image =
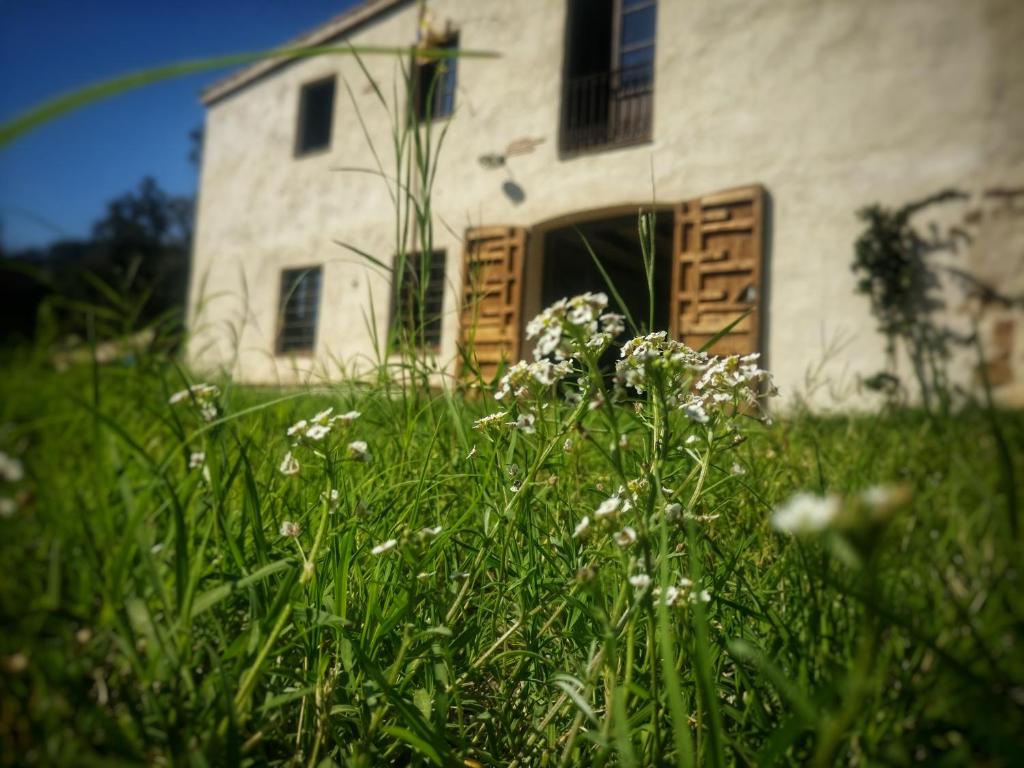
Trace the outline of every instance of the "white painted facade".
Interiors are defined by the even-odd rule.
[[[496,52],[497,58],[464,58],[458,62],[456,107],[442,151],[434,196],[435,248],[446,250],[446,290],[440,362],[449,372],[456,353],[463,234],[469,226],[503,225],[532,226],[590,209],[685,200],[740,185],[763,184],[771,200],[765,246],[764,354],[784,397],[806,392],[818,406],[856,402],[858,377],[876,373],[885,363],[866,298],[854,294],[853,243],[861,228],[854,212],[873,201],[895,206],[952,186],[972,193],[971,202],[945,207],[946,223],[963,223],[975,238],[954,260],[1009,294],[1024,295],[1024,195],[984,193],[1024,188],[1024,2],[1013,0],[658,0],[652,141],[563,159],[558,152],[567,2],[563,0],[429,0],[433,25],[458,29],[461,48]],[[392,172],[391,121],[352,57],[325,56],[292,61],[248,82],[229,83],[208,100],[190,302],[192,330],[188,359],[196,369],[229,371],[244,382],[289,383],[336,379],[365,369],[379,356],[372,339],[384,337],[389,319],[389,278],[334,242],[346,241],[389,264],[395,251],[395,211],[385,183],[373,175],[337,169],[374,167],[367,134]],[[305,356],[274,355],[281,269],[322,264],[322,293],[314,354]],[[300,86],[331,74],[338,76],[330,150],[302,158],[293,154]],[[342,35],[354,45],[411,45],[419,29],[416,3],[375,2],[368,17]],[[986,341],[1005,348],[1010,377],[999,390],[1008,401],[1024,402],[1024,328],[1019,309],[994,307],[981,320]],[[391,93],[404,59],[376,55],[363,61],[386,95]],[[535,284],[542,256],[532,244],[526,261],[524,319],[540,308]],[[506,168],[487,169],[477,159],[524,139],[539,140],[532,151],[508,157]],[[501,189],[512,177],[526,198],[514,203]],[[952,293],[951,311],[964,322],[968,308]],[[829,385],[812,388],[807,377]]]

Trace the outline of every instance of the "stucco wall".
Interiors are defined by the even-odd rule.
[[[434,24],[458,28],[462,47],[499,52],[500,58],[459,60],[457,106],[441,157],[434,198],[436,246],[448,251],[442,362],[454,357],[461,258],[460,234],[470,225],[530,225],[579,210],[651,200],[677,201],[748,183],[763,183],[771,198],[768,250],[767,360],[785,396],[808,391],[807,375],[821,367],[811,399],[818,405],[855,400],[857,375],[875,373],[883,364],[882,348],[864,298],[856,295],[849,266],[860,225],[853,212],[869,202],[900,204],[952,185],[982,196],[986,189],[1024,187],[1024,4],[1013,0],[715,0],[659,1],[653,142],[639,146],[560,160],[558,134],[566,2],[562,0],[430,0]],[[395,168],[390,149],[391,120],[351,58],[326,57],[295,62],[214,103],[208,110],[191,294],[195,333],[188,356],[196,367],[226,367],[249,382],[278,382],[337,375],[375,357],[368,323],[384,335],[390,298],[387,278],[333,242],[342,239],[389,263],[394,252],[394,210],[385,183],[374,176],[335,169],[374,166],[358,111],[389,172]],[[273,354],[280,270],[309,264],[324,264],[320,326],[314,358],[276,358]],[[293,154],[299,86],[333,72],[339,75],[331,150],[297,159]],[[1006,293],[1024,293],[1024,257],[1019,218],[1003,213],[1001,238],[988,222],[985,249],[973,245],[964,257],[999,275]],[[354,31],[349,39],[356,45],[410,44],[417,31],[416,7],[409,3]],[[524,138],[541,140],[532,152],[509,158],[507,169],[485,170],[476,159]],[[399,62],[388,56],[364,61],[386,95],[391,93]],[[1024,376],[1023,326],[1015,334],[1009,364],[1018,383]],[[521,203],[510,202],[500,188],[510,175],[526,193]]]

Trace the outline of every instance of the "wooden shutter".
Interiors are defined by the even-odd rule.
[[[675,221],[670,326],[671,334],[697,350],[719,331],[749,309],[754,309],[708,351],[718,354],[746,354],[759,350],[759,323],[762,274],[764,191],[760,184],[726,191],[683,203],[676,208]]]
[[[485,379],[493,380],[502,361],[518,361],[520,357],[522,282],[527,230],[515,227],[487,227],[467,230],[465,242],[462,299],[459,338],[460,353],[459,364],[461,373],[464,353],[474,359]]]

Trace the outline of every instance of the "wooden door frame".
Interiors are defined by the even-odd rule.
[[[767,295],[766,258],[768,234],[770,230],[767,213],[769,204],[768,193],[763,184],[756,183],[731,188],[677,203],[673,234],[672,283],[673,294],[682,292],[682,256],[685,245],[683,229],[686,224],[698,227],[700,236],[710,228],[725,227],[743,228],[744,222],[730,221],[727,217],[721,221],[705,222],[701,214],[706,207],[721,206],[749,200],[751,207],[750,227],[755,234],[751,241],[754,267],[751,281],[755,288],[749,334],[753,344],[753,351],[763,354],[766,344],[764,332],[766,314],[764,310]],[[674,338],[681,338],[686,333],[680,326],[681,313],[678,309],[679,300],[673,297],[669,333]]]

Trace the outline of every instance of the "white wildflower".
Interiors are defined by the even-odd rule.
[[[732,475],[736,476],[745,475],[746,471],[738,462],[734,462],[732,466],[730,471]]]
[[[476,420],[474,423],[474,428],[477,429],[487,428],[501,423],[507,416],[507,411],[498,411]]]
[[[695,445],[699,439],[697,435],[693,434],[689,435],[684,442],[685,445]]]
[[[327,504],[329,513],[333,514],[338,508],[340,501],[340,492],[336,489],[333,488],[328,491],[321,493],[321,499]]]
[[[610,497],[600,504],[595,513],[595,517],[599,519],[612,516],[619,512],[622,506],[622,500],[617,494]]]
[[[644,573],[639,573],[632,576],[630,576],[628,580],[631,586],[638,590],[643,590],[649,587],[651,583],[651,579],[650,576]]]
[[[349,455],[355,458],[363,460],[368,459],[368,445],[365,441],[357,440],[349,443],[347,447]]]
[[[437,536],[441,533],[443,529],[441,525],[435,525],[437,526],[423,528],[419,533],[422,538],[433,538]]]
[[[868,508],[875,518],[882,518],[909,500],[910,494],[906,486],[892,485],[874,485],[862,491],[859,495],[859,501]]]
[[[613,337],[617,336],[625,330],[625,319],[624,315],[613,313],[605,313],[600,318],[602,329],[605,333]]]
[[[680,518],[682,511],[682,505],[678,503],[670,503],[665,506],[664,512],[666,519],[670,522],[674,522]]]
[[[669,585],[664,591],[659,588],[655,588],[652,593],[655,598],[660,598],[662,603],[670,607],[674,606],[682,593],[677,587]]]
[[[474,458],[477,454],[477,447],[474,445],[468,453],[465,460],[470,460]]]
[[[573,535],[574,538],[584,538],[588,534],[590,526],[590,520],[589,516],[584,516],[576,526]]]
[[[691,602],[696,603],[696,602],[707,603],[711,601],[711,593],[705,589],[698,592],[690,592],[690,598]]]
[[[190,453],[188,465],[190,470],[202,468],[205,464],[206,456],[204,452],[198,451]]]
[[[627,548],[636,542],[637,538],[637,532],[631,527],[627,526],[617,533],[615,535],[614,539],[616,544],[621,548]]]
[[[538,361],[530,366],[532,376],[537,382],[543,386],[549,386],[555,383],[554,366],[550,361]]]
[[[333,407],[330,407],[314,415],[310,421],[315,425],[326,426],[329,422],[330,417],[333,412]]]
[[[563,444],[563,451],[566,453],[571,453],[573,449],[573,442],[571,438],[566,438]]]
[[[532,434],[536,432],[535,424],[536,420],[535,414],[527,412],[519,415],[519,416],[514,425],[521,431],[526,434]]]
[[[21,461],[15,457],[13,457],[4,452],[0,451],[0,479],[13,483],[20,482],[24,477],[24,467]]]
[[[787,502],[776,508],[772,518],[772,524],[775,529],[783,532],[795,534],[808,534],[822,531],[828,527],[838,515],[841,509],[840,499],[836,495],[820,496],[803,490],[791,497]]]
[[[0,518],[4,518],[4,519],[12,517],[17,511],[17,504],[14,499],[6,496],[0,497]]]
[[[397,539],[391,538],[373,547],[370,553],[376,556],[387,552],[397,547],[398,543]]]
[[[693,421],[700,424],[705,424],[709,422],[709,417],[703,405],[697,401],[691,401],[682,407],[684,414]]]
[[[205,401],[209,401],[215,398],[219,394],[220,390],[216,385],[212,385],[205,383],[191,385],[189,388],[177,392],[171,395],[169,399],[169,404],[175,404],[186,401],[194,401],[201,404]]]
[[[345,426],[349,425],[361,416],[360,412],[355,410],[351,410],[345,413],[335,416],[331,419],[331,422],[339,422]]]
[[[293,476],[298,474],[300,470],[300,464],[290,451],[285,454],[285,455],[279,467],[279,471],[284,475]]]
[[[304,418],[288,428],[286,435],[290,437],[298,435],[300,437],[304,436],[308,427],[308,422]]]
[[[306,430],[305,436],[309,439],[315,441],[320,441],[330,433],[330,426],[325,424],[315,423]]]
[[[299,523],[286,520],[281,523],[279,531],[282,537],[293,538],[297,538],[301,533],[301,527]]]

